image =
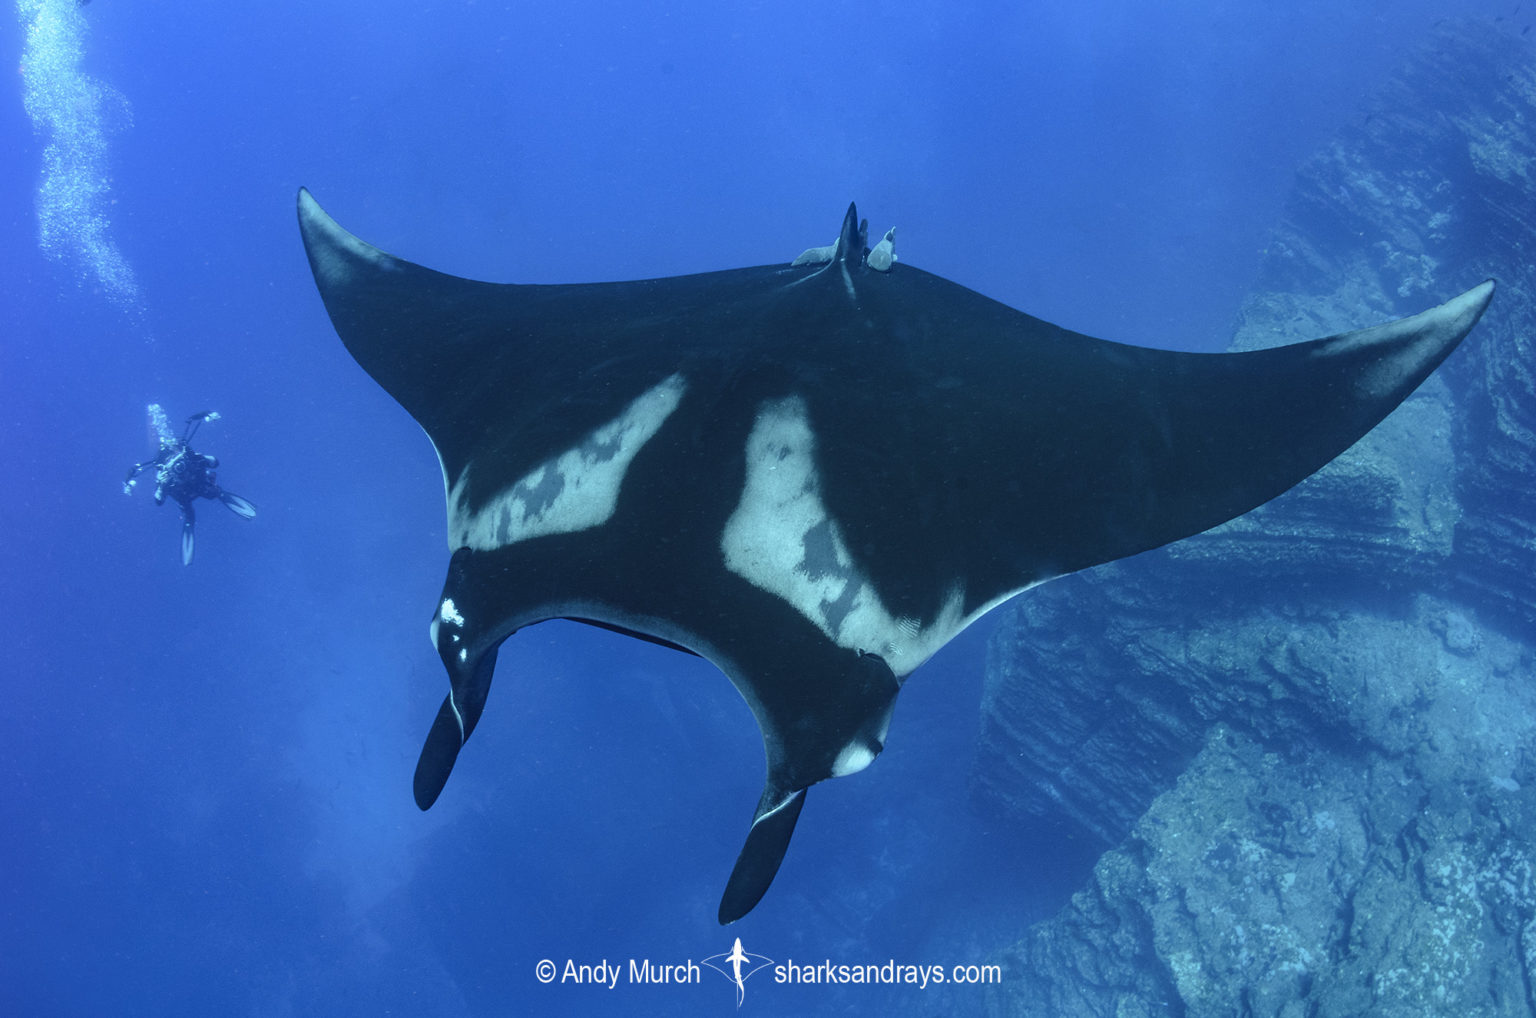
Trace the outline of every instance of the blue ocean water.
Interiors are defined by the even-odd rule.
[[[728,682],[700,660],[561,622],[523,631],[504,648],[490,705],[440,804],[424,815],[410,801],[410,771],[446,683],[425,632],[446,564],[440,472],[421,431],[345,354],[321,308],[294,228],[294,190],[305,184],[348,227],[400,256],[464,276],[535,283],[637,278],[779,261],[832,238],[850,198],[878,231],[895,224],[901,258],[1072,329],[1148,345],[1210,350],[1224,345],[1294,171],[1445,16],[1533,17],[1511,2],[864,5],[839,3],[348,3],[196,5],[20,0],[3,36],[19,70],[0,105],[1,408],[0,605],[7,653],[0,727],[0,1015],[423,1015],[732,1013],[736,988],[706,969],[701,986],[541,984],[537,962],[695,961],[743,945],[781,962],[972,964],[1062,902],[1085,862],[1070,845],[1020,845],[970,812],[966,790],[988,625],[982,622],[922,669],[904,690],[886,751],[866,773],[814,788],[785,866],[760,908],[726,931],[714,911],[761,787],[762,752],[751,716]],[[179,564],[175,511],[120,493],[122,472],[154,451],[144,407],[153,401],[179,416],[219,409],[196,443],[223,460],[219,480],[260,507],[253,523],[204,504],[194,565]],[[758,1013],[964,1013],[980,1002],[975,987],[791,987],[754,977],[742,1005]]]

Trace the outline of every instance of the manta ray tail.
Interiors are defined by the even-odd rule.
[[[837,240],[830,245],[814,247],[806,250],[791,263],[794,267],[806,265],[822,265],[833,263],[856,266],[862,263],[869,251],[867,243],[868,221],[859,219],[855,203],[850,203]]]
[[[856,265],[861,263],[868,250],[867,241],[868,221],[859,219],[855,202],[850,204],[841,228],[834,255],[834,260]]]

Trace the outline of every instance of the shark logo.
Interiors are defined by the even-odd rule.
[[[719,972],[734,983],[737,993],[737,1007],[740,1008],[744,1000],[745,980],[757,972],[771,965],[773,961],[765,956],[744,951],[740,937],[737,937],[730,953],[719,954],[703,959],[702,963]]]

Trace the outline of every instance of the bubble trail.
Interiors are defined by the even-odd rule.
[[[36,203],[39,223],[39,247],[45,255],[70,267],[84,284],[93,285],[113,304],[132,313],[141,309],[141,296],[134,272],[112,237],[108,212],[111,205],[111,180],[108,163],[108,135],[131,124],[130,104],[114,89],[80,70],[88,26],[79,0],[18,0],[17,7],[26,40],[20,67],[24,107],[40,135],[47,139]]]

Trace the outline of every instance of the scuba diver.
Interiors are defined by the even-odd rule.
[[[182,519],[182,561],[185,566],[192,561],[194,549],[194,500],[199,498],[216,499],[242,518],[252,519],[257,511],[248,500],[221,489],[216,482],[217,457],[198,453],[190,447],[190,440],[204,421],[216,421],[221,416],[215,411],[203,411],[188,418],[182,434],[178,437],[171,429],[163,409],[157,403],[148,406],[150,423],[159,438],[160,450],[154,459],[133,465],[123,485],[124,493],[131,495],[140,473],[152,467],[156,470],[155,504],[162,505],[168,496],[178,504]]]

